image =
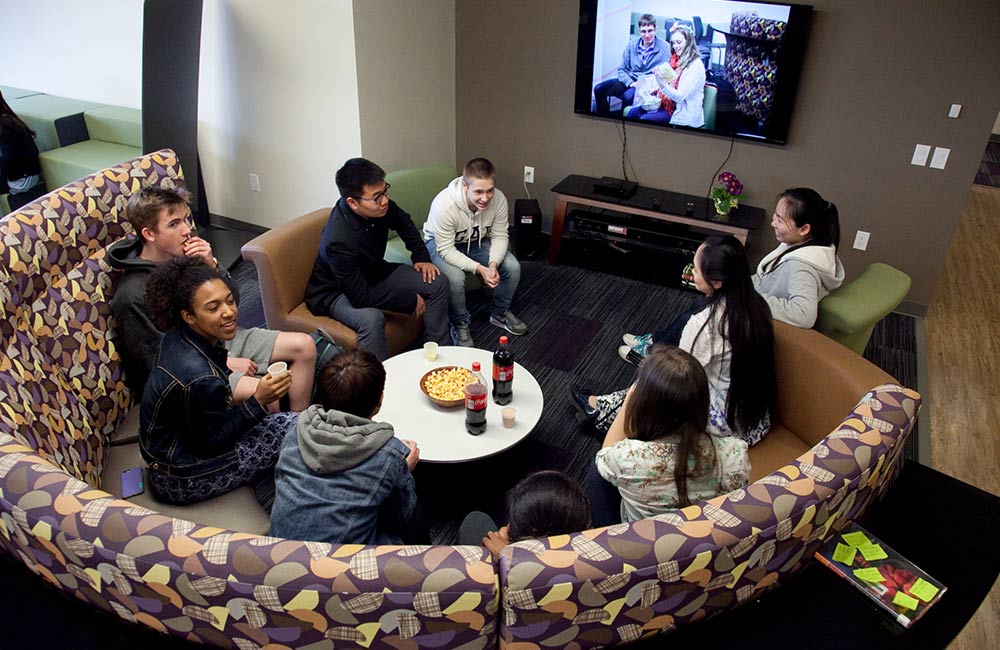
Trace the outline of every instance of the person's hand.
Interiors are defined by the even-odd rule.
[[[258,368],[257,364],[252,360],[247,358],[231,357],[227,357],[227,367],[234,372],[241,372],[251,377],[256,375]]]
[[[638,88],[639,86],[639,80],[637,79],[630,84],[629,87],[634,88]]]
[[[430,284],[439,273],[440,275],[440,271],[434,264],[427,262],[418,262],[413,265],[416,270],[421,273],[424,282]]]
[[[208,265],[214,269],[217,265],[213,255],[211,245],[205,240],[196,236],[192,236],[185,241],[183,245],[184,255],[188,257],[199,257]]]
[[[405,459],[408,469],[412,473],[419,460],[419,449],[416,443],[411,440],[401,440],[410,450]]]
[[[276,376],[274,376],[269,373],[259,380],[254,396],[262,405],[266,405],[283,397],[289,390],[292,380],[292,371],[287,371]]]
[[[510,544],[510,540],[508,536],[508,528],[505,524],[499,531],[489,531],[482,541],[483,546],[487,548],[494,557],[498,559],[502,550],[506,545]]]
[[[477,272],[482,278],[487,287],[494,288],[499,285],[499,275],[495,268],[491,267],[487,267],[480,264],[477,267]]]
[[[426,305],[424,300],[421,295],[417,294],[417,301],[416,306],[414,312],[414,316],[421,319],[424,314]]]

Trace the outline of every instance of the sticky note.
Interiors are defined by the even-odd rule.
[[[866,568],[862,569],[855,569],[853,572],[856,577],[866,582],[875,583],[879,583],[884,581],[884,578],[877,568]]]
[[[911,587],[909,591],[912,595],[926,602],[930,602],[940,590],[939,588],[921,578],[918,578]]]
[[[888,557],[887,553],[877,544],[866,544],[858,546],[857,550],[861,553],[865,560],[870,561],[885,559]]]
[[[846,566],[851,566],[856,556],[856,549],[846,545],[838,543],[832,556],[833,560],[848,565]]]
[[[910,610],[915,610],[919,603],[919,601],[899,590],[894,597],[892,603],[894,604]]]
[[[842,537],[850,546],[855,547],[871,544],[870,540],[865,535],[865,534],[859,531],[855,531],[847,534],[842,534]]]

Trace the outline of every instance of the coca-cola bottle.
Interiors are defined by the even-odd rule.
[[[487,426],[486,416],[487,398],[487,386],[481,371],[480,362],[472,362],[472,373],[475,377],[465,386],[466,424],[467,432],[473,435],[478,435],[484,432]]]
[[[492,372],[493,380],[492,396],[495,403],[499,405],[509,404],[512,400],[512,388],[514,365],[513,357],[509,349],[507,336],[499,336],[499,345],[493,356],[493,368]]]

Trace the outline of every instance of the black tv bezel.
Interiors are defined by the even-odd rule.
[[[657,128],[668,128],[694,133],[722,136],[754,142],[781,145],[786,144],[805,55],[813,10],[812,5],[754,0],[726,0],[735,3],[769,4],[789,7],[788,29],[783,37],[781,51],[778,61],[779,78],[775,90],[770,116],[762,133],[744,133],[737,131],[701,128],[645,122],[632,118],[612,116],[590,111],[592,97],[597,5],[600,0],[580,0],[580,6],[574,98],[574,112],[580,115]]]

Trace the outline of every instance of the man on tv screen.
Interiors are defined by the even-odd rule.
[[[670,60],[670,45],[656,36],[657,26],[656,19],[650,14],[644,14],[638,19],[639,36],[631,38],[624,50],[621,63],[617,71],[617,78],[607,80],[595,85],[594,92],[597,112],[611,114],[609,97],[620,98],[622,107],[631,105],[635,94],[639,76],[650,72],[658,65]],[[614,113],[620,113],[621,107]]]

